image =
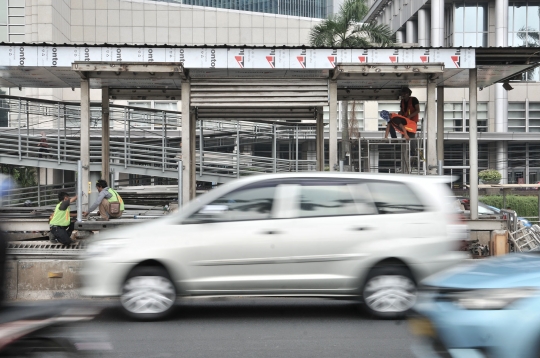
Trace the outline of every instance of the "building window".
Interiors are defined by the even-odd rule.
[[[527,132],[526,123],[526,103],[523,102],[517,103],[508,102],[508,132]]]
[[[508,130],[511,132],[540,132],[540,102],[509,102],[508,107]]]
[[[202,6],[226,9],[265,13],[314,18],[327,18],[327,0],[267,0],[249,1],[227,0],[222,0],[218,1],[214,0],[153,0],[159,2],[165,2],[178,3],[186,5]]]
[[[25,42],[25,0],[0,0],[0,42]]]
[[[444,108],[444,127],[445,131],[454,132],[469,132],[469,104],[464,101],[461,103],[445,103]],[[488,126],[488,103],[483,102],[481,103],[477,103],[477,124],[478,132],[487,132]],[[463,122],[463,118],[467,118],[466,123]]]
[[[508,46],[523,47],[540,47],[540,5],[537,1],[531,2],[509,2],[508,17]],[[540,70],[537,68],[522,74],[518,80],[525,81],[540,81]]]
[[[531,47],[536,47],[540,46],[539,40],[540,28],[540,6],[536,0],[533,6],[533,2],[509,2],[508,19],[508,46]]]
[[[455,4],[453,21],[454,25],[453,43],[450,45],[457,47],[461,46],[466,47],[483,47],[487,46],[488,38],[488,28],[487,3],[472,3],[456,2]]]
[[[350,134],[351,137],[355,137],[355,131],[364,131],[364,101],[349,101],[348,105],[349,115],[348,114],[350,128],[352,131]],[[338,103],[337,110],[338,126],[338,130],[342,130],[341,111],[341,104]],[[323,117],[324,123],[329,123],[329,106],[323,106]],[[352,119],[356,119],[353,123]]]
[[[129,112],[129,119],[133,127],[156,129],[161,129],[164,119],[169,130],[176,129],[178,122],[177,116],[168,115],[165,112],[165,118],[163,118],[163,114],[159,112],[130,109]],[[171,102],[159,101],[137,101],[135,102],[128,102],[128,106],[134,107],[159,109],[165,111],[178,111],[178,101]]]
[[[540,102],[529,102],[528,115],[528,131],[531,132],[540,132]]]

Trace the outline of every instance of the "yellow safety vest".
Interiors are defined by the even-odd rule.
[[[120,203],[120,210],[123,211],[124,211],[124,203],[122,199],[119,194],[115,191],[113,189],[109,188],[108,191],[112,196],[107,200],[110,202],[116,202],[116,201]]]
[[[63,211],[59,209],[61,204],[61,201],[56,207],[54,212],[53,217],[49,224],[51,225],[49,226],[61,226],[65,227],[70,225],[70,210],[69,206],[66,210]]]

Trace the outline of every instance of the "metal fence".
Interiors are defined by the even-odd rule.
[[[5,206],[3,207],[42,206],[53,205],[58,203],[58,195],[61,191],[74,192],[75,190],[75,181],[66,183],[47,185],[41,185],[7,190],[4,197],[0,197],[0,207]]]

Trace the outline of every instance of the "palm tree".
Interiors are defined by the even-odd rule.
[[[379,25],[371,23],[359,23],[367,14],[369,10],[365,0],[346,0],[340,8],[339,14],[328,16],[330,17],[312,28],[310,35],[310,42],[312,46],[337,48],[350,47],[361,48],[377,46],[384,47],[394,45],[392,33],[389,27],[385,25]]]
[[[310,36],[310,45],[317,47],[345,48],[366,48],[375,46],[382,47],[392,46],[394,43],[392,33],[389,27],[385,25],[379,25],[371,23],[361,23],[362,19],[365,18],[369,10],[366,0],[345,0],[338,13],[329,17],[311,29]],[[342,140],[343,148],[341,157],[344,159],[346,153],[350,151],[349,123],[348,118],[348,101],[342,101]]]

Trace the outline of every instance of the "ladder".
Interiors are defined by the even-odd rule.
[[[524,226],[519,222],[515,211],[507,210],[504,209],[500,212],[506,215],[510,241],[513,245],[513,252],[525,252],[540,249],[540,226],[534,225],[530,228]]]

